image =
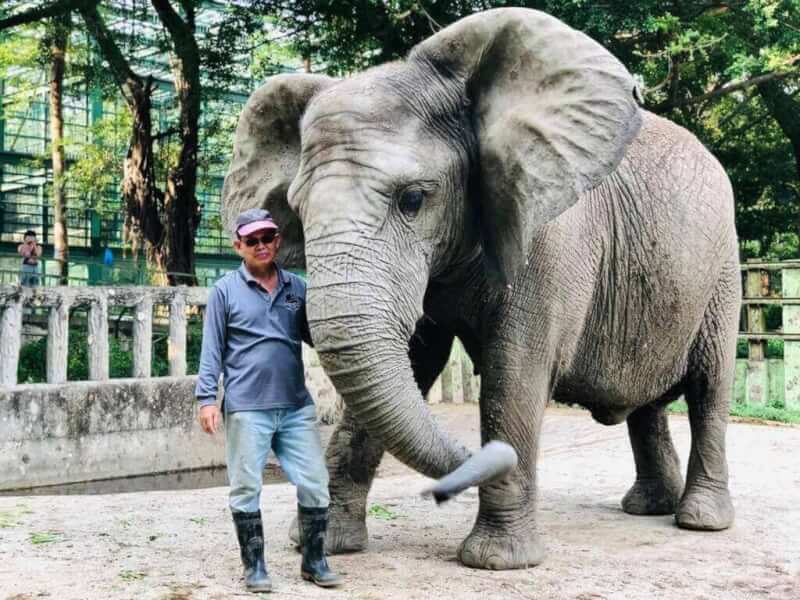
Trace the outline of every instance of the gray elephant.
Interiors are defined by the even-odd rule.
[[[601,424],[628,423],[637,476],[621,505],[631,514],[672,514],[680,527],[704,530],[726,529],[733,522],[725,450],[725,434],[733,377],[740,291],[732,192],[722,167],[689,132],[638,107],[635,82],[620,62],[587,36],[538,11],[499,8],[462,19],[416,46],[405,61],[377,67],[345,80],[301,74],[274,76],[252,95],[241,114],[223,194],[225,220],[252,205],[270,208],[283,226],[285,262],[307,267],[309,323],[320,361],[345,401],[345,412],[327,448],[332,500],[329,551],[354,551],[366,547],[366,496],[384,450],[428,477],[441,478],[460,467],[461,481],[445,478],[434,492],[443,499],[470,483],[480,482],[478,516],[471,532],[458,549],[458,558],[468,566],[498,569],[529,567],[542,561],[543,551],[536,525],[536,460],[543,414],[550,399],[585,406]],[[422,399],[446,363],[454,337],[459,337],[481,375],[480,408],[482,443],[506,442],[517,452],[504,472],[485,457],[470,466],[470,452],[442,434]],[[692,441],[685,487],[664,407],[682,394],[688,402]]]

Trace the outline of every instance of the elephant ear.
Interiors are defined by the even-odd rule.
[[[534,238],[541,227],[575,204],[582,193],[598,185],[620,163],[628,143],[637,135],[642,117],[636,101],[638,91],[634,79],[616,58],[586,35],[541,12],[520,8],[493,10],[472,15],[449,26],[416,47],[408,59],[435,69],[442,78],[462,84],[471,106],[471,115],[479,146],[480,211],[485,254],[505,284],[511,281],[527,260]]]
[[[303,225],[287,203],[287,190],[298,169],[300,154],[300,120],[310,99],[321,90],[334,84],[336,80],[321,75],[293,74],[273,76],[252,94],[242,110],[235,133],[233,155],[223,186],[222,195],[222,218],[224,227],[232,232],[237,215],[248,208],[259,207],[269,210],[280,227],[282,239],[278,260],[286,267],[305,268]]]

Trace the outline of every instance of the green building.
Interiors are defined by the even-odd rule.
[[[147,274],[141,259],[134,261],[123,245],[123,209],[120,196],[121,162],[127,149],[130,130],[126,118],[128,109],[113,86],[106,85],[105,95],[99,82],[87,82],[87,78],[73,75],[64,80],[64,122],[68,173],[75,174],[91,149],[97,152],[98,137],[102,135],[103,151],[117,157],[117,168],[107,170],[99,184],[103,190],[85,193],[71,176],[67,183],[68,227],[71,284],[147,283]],[[20,260],[15,250],[26,230],[34,230],[44,247],[45,285],[55,284],[57,266],[52,260],[53,217],[50,194],[51,187],[48,70],[45,66],[12,66],[0,81],[0,283],[17,283]],[[204,101],[197,197],[202,207],[202,219],[196,238],[197,273],[200,285],[208,284],[238,263],[219,221],[220,193],[232,140],[232,133],[241,107],[258,82],[249,76],[249,57],[242,57],[240,64],[232,66],[242,72],[235,85],[208,95]],[[153,134],[168,131],[177,112],[169,56],[158,43],[162,27],[152,10],[134,0],[115,0],[105,16],[108,25],[123,40],[134,40],[132,68],[141,75],[151,75],[157,84],[153,97]],[[225,6],[222,2],[210,2],[197,12],[196,27],[199,34],[218,23]],[[93,46],[77,16],[70,47],[88,49]],[[113,267],[102,264],[107,248],[113,254]],[[101,64],[101,59],[88,50],[89,63]],[[155,152],[168,152],[167,144],[159,144]],[[295,70],[287,66],[277,70]]]

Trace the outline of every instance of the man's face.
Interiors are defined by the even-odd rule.
[[[260,270],[271,266],[275,259],[280,245],[280,237],[276,230],[272,229],[264,229],[253,232],[234,241],[234,247],[245,263],[248,268]]]
[[[29,246],[33,246],[36,242],[36,238],[33,236],[26,236],[24,239],[24,243]]]

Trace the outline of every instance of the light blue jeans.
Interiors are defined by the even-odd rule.
[[[308,508],[324,508],[329,506],[328,475],[316,420],[315,406],[311,404],[300,409],[280,409],[232,412],[225,415],[227,473],[230,485],[229,501],[231,512],[254,512],[259,510],[262,485],[262,476],[270,449],[274,450],[276,456],[289,481],[296,486],[298,503]]]

